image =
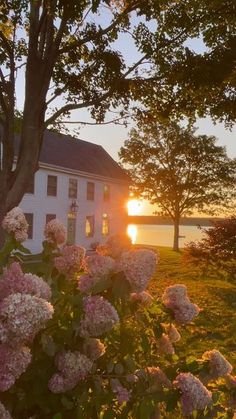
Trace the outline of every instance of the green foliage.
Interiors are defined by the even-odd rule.
[[[201,264],[203,270],[207,269],[210,270],[216,270],[218,273],[227,274],[228,278],[233,280],[236,275],[236,217],[232,217],[224,220],[213,221],[211,229],[203,229],[204,236],[202,240],[197,242],[191,242],[185,247],[184,254],[184,258],[187,263],[194,264]]]

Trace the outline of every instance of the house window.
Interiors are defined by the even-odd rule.
[[[56,219],[56,214],[46,214],[46,224],[47,224],[54,219]]]
[[[28,224],[28,239],[33,239],[33,213],[26,213],[24,214],[26,219],[26,220]]]
[[[94,198],[95,184],[92,182],[87,182],[87,200],[94,200]]]
[[[85,229],[86,237],[92,237],[94,236],[94,232],[95,224],[94,216],[86,216],[86,220]]]
[[[74,179],[70,178],[69,181],[69,187],[68,194],[69,198],[75,198],[76,200],[77,196],[77,179]]]
[[[27,187],[26,193],[30,194],[34,194],[34,187],[35,181],[35,177],[34,175],[30,178],[29,183]]]
[[[103,214],[102,219],[102,234],[103,236],[107,236],[109,233],[109,219],[107,214]]]
[[[50,196],[57,196],[57,177],[58,176],[48,175],[47,184],[47,195]]]
[[[103,200],[105,201],[109,201],[110,197],[110,186],[108,185],[104,185],[103,190]]]

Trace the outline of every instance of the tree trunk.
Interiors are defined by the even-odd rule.
[[[179,222],[180,222],[179,218],[175,218],[177,219],[174,219],[174,235],[173,250],[177,252],[179,251]]]
[[[5,202],[1,201],[0,202],[0,251],[3,246],[5,241],[5,235],[4,231],[2,227],[2,222],[4,217],[6,213],[5,206]]]

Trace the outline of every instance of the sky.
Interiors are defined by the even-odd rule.
[[[84,125],[80,127],[79,138],[94,143],[102,145],[107,152],[118,162],[118,153],[125,140],[128,138],[128,133],[131,127],[129,124],[127,128],[123,126],[111,124],[112,125]],[[214,124],[208,117],[203,119],[198,119],[196,125],[198,129],[197,133],[216,136],[218,139],[218,144],[226,147],[227,153],[231,158],[236,157],[236,126],[233,127],[231,131],[225,128],[223,123]],[[122,34],[115,43],[115,47],[122,53],[127,63],[131,65],[141,57],[134,46],[132,39],[127,35]],[[23,69],[18,78],[17,87],[18,92],[17,97],[17,104],[20,110],[23,106],[24,96],[24,76]],[[82,111],[75,111],[71,116],[71,120],[93,122],[90,118],[88,111],[84,110]],[[187,46],[197,52],[203,52],[205,47],[201,39],[195,39],[188,40]],[[106,9],[99,17],[102,28],[106,26],[109,20]],[[145,203],[142,207],[142,212],[146,214],[153,214],[153,207]],[[68,127],[72,129],[77,128],[75,125],[68,125]],[[107,120],[112,119],[112,115],[108,115]],[[151,27],[155,25],[155,22],[150,22]],[[132,21],[135,26],[135,19]]]

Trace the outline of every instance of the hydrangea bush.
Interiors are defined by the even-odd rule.
[[[106,244],[98,247],[96,253],[87,257],[83,248],[76,245],[66,245],[66,231],[57,219],[46,225],[41,262],[28,272],[26,264],[18,261],[23,252],[27,252],[20,242],[26,238],[26,226],[23,215],[18,208],[8,213],[3,223],[7,236],[6,244],[0,254],[1,267],[0,288],[0,417],[4,419],[90,419],[135,418],[139,419],[178,418],[233,418],[236,393],[236,379],[233,375],[233,367],[216,348],[203,353],[199,360],[191,356],[185,358],[181,349],[181,329],[186,328],[201,311],[197,305],[190,301],[185,285],[179,284],[168,287],[158,299],[154,299],[147,290],[148,284],[155,271],[159,256],[152,250],[133,248],[126,237],[116,236],[109,238]]]

